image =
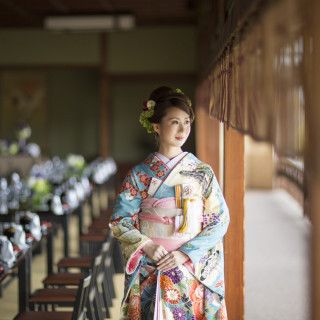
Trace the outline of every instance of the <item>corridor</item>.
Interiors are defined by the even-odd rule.
[[[279,189],[267,191],[250,190],[246,191],[245,204],[245,320],[268,320],[273,319],[278,320],[309,320],[310,301],[309,288],[308,243],[310,239],[311,226],[308,220],[302,214],[302,209],[293,198],[284,191]]]

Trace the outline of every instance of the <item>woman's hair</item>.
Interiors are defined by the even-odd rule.
[[[191,102],[189,98],[185,94],[181,92],[175,92],[181,90],[173,90],[172,88],[165,86],[161,86],[152,91],[148,99],[155,101],[154,113],[149,119],[150,123],[154,123],[158,124],[161,122],[162,118],[166,116],[168,109],[175,107],[180,109],[184,111],[188,114],[190,118],[190,122],[192,123],[194,119],[194,113],[191,107]]]

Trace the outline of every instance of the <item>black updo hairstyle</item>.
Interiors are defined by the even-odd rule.
[[[190,123],[192,123],[194,119],[194,113],[191,107],[191,101],[186,95],[181,92],[176,92],[172,88],[165,86],[161,86],[152,91],[148,99],[155,101],[154,114],[149,119],[150,123],[154,123],[157,124],[161,123],[162,118],[166,116],[168,109],[175,107],[180,109],[184,111],[189,115],[190,119]]]

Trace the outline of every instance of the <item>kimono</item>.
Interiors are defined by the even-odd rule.
[[[210,166],[202,162],[191,153],[184,152],[173,160],[174,164],[163,161],[161,155],[152,153],[140,164],[131,169],[124,180],[121,190],[117,198],[113,214],[110,221],[110,227],[115,237],[120,241],[125,263],[125,290],[121,308],[121,319],[148,319],[196,320],[227,319],[225,300],[223,239],[229,224],[229,212],[213,171]],[[166,272],[158,271],[155,263],[141,250],[149,240],[162,245],[167,251],[180,250],[190,258],[187,262]]]

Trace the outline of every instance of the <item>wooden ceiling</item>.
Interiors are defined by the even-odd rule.
[[[43,21],[46,16],[57,15],[73,15],[119,13],[132,13],[136,18],[136,22],[137,26],[175,25],[197,24],[197,14],[198,0],[0,0],[0,28],[43,28]]]

